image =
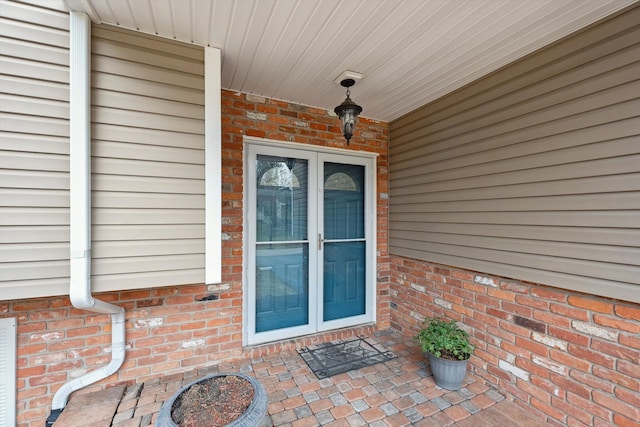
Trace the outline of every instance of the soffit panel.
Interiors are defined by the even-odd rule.
[[[220,48],[223,52],[222,83],[223,88],[333,110],[344,98],[344,89],[333,82],[345,69],[362,73],[365,77],[352,90],[352,99],[364,107],[363,116],[384,121],[391,121],[544,46],[632,4],[638,0],[557,0],[535,1],[495,0],[454,1],[448,0],[333,0],[311,1],[283,0],[174,0],[152,1],[126,0],[64,0],[68,7],[88,13],[94,22],[114,25],[198,45]]]

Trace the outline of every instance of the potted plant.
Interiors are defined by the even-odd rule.
[[[456,322],[436,317],[426,317],[423,322],[423,327],[413,339],[418,343],[429,360],[430,365],[436,384],[443,388],[451,390],[459,390],[466,375],[468,361],[474,349],[473,345],[469,342],[469,334],[459,327]]]

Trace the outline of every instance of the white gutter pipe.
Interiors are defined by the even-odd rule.
[[[100,313],[110,314],[112,319],[112,342],[111,346],[112,358],[108,365],[65,383],[54,395],[51,418],[58,415],[66,405],[68,397],[72,392],[108,377],[119,369],[125,359],[125,315],[122,307],[94,299],[91,293],[91,122],[90,84],[91,71],[91,23],[89,17],[83,13],[71,11],[70,16],[70,242],[70,298],[74,307]]]

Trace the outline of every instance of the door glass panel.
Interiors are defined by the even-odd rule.
[[[364,218],[365,197],[364,180],[365,167],[360,165],[350,165],[326,162],[324,166],[324,230],[325,236],[323,269],[324,277],[323,320],[327,321],[364,314],[366,310],[365,302],[366,298],[366,250]]]
[[[259,245],[257,249],[256,266],[256,332],[261,332],[308,324],[308,244],[281,244]]]
[[[307,239],[307,205],[308,201],[307,178],[308,169],[306,160],[259,155],[257,161],[257,242],[284,241],[298,241]]]
[[[261,332],[308,324],[309,283],[308,278],[309,247],[307,234],[308,196],[307,182],[308,170],[307,160],[259,155],[256,164],[257,178],[256,236],[256,332]]]

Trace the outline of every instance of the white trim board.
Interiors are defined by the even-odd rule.
[[[0,318],[0,427],[13,427],[16,423],[16,353],[17,349],[16,344],[16,317]]]
[[[221,251],[221,200],[222,196],[221,183],[221,52],[219,48],[205,47],[204,51],[205,55],[205,219],[205,284],[212,284],[220,283],[222,266]]]

